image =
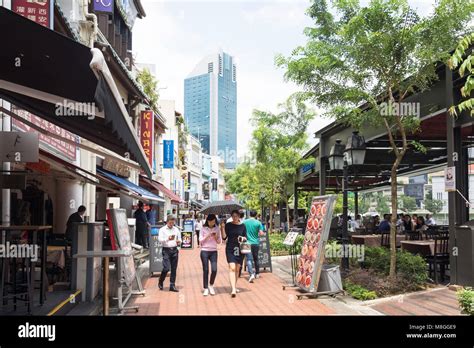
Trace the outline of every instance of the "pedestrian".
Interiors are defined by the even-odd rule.
[[[213,214],[209,214],[204,222],[199,239],[201,243],[201,251],[200,255],[203,268],[203,296],[215,295],[214,284],[217,273],[217,261],[218,259],[217,246],[222,241],[220,229],[218,225],[216,216]],[[210,281],[209,279],[209,262],[211,265],[211,270]]]
[[[169,291],[176,292],[180,291],[176,287],[175,283],[178,264],[178,259],[179,251],[177,247],[181,245],[181,234],[179,230],[175,225],[176,219],[175,215],[168,215],[166,221],[166,225],[159,229],[158,241],[162,244],[163,262],[163,268],[158,283],[159,290],[163,290],[163,284],[168,272],[171,271],[170,280],[170,286]]]
[[[426,214],[426,225],[429,226],[434,226],[436,225],[436,221],[435,220],[431,214]]]
[[[385,233],[390,232],[391,227],[390,222],[390,214],[384,214],[384,220],[379,224],[378,228],[378,232],[381,233]]]
[[[422,232],[427,230],[428,228],[428,226],[426,225],[424,217],[420,215],[420,216],[417,217],[416,230]]]
[[[254,279],[259,278],[259,262],[258,258],[260,239],[261,236],[265,235],[264,231],[263,226],[260,221],[256,219],[257,214],[255,210],[250,210],[250,218],[245,220],[243,224],[244,224],[246,229],[248,242],[251,246],[251,253],[246,254],[247,266],[248,271],[250,275],[249,278],[249,282],[252,283]]]
[[[404,231],[410,232],[415,231],[415,223],[414,225],[411,216],[408,214],[407,213],[404,217],[403,228],[404,226]]]
[[[133,217],[135,218],[136,222],[136,243],[144,247],[144,248],[148,248],[148,244],[147,235],[150,224],[148,221],[147,216],[143,208],[144,206],[143,201],[138,201],[138,209],[134,213]]]
[[[149,224],[146,235],[145,236],[146,246],[148,249],[149,245],[149,237],[151,229],[152,226],[156,226],[157,224],[157,217],[158,215],[157,206],[150,203],[149,208],[146,212],[147,219]]]
[[[76,212],[70,215],[68,219],[66,224],[66,228],[65,239],[70,242],[72,242],[73,238],[74,230],[74,223],[79,223],[83,222],[83,217],[86,211],[86,207],[82,205],[81,204]]]
[[[240,223],[240,213],[238,210],[234,210],[231,215],[232,221],[225,224],[224,233],[222,237],[226,241],[226,257],[229,267],[229,275],[231,287],[231,297],[235,298],[238,291],[236,287],[239,274],[243,259],[240,249],[240,243],[245,242],[247,238],[246,228],[244,224]]]
[[[202,221],[201,216],[198,216],[196,220],[195,227],[195,231],[197,239],[197,243],[198,249],[200,246],[200,231],[202,230],[203,226],[203,225]],[[207,218],[206,221],[207,223]],[[214,216],[215,218],[215,215]]]

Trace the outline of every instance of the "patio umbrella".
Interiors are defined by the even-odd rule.
[[[240,204],[234,201],[228,200],[224,200],[226,201],[215,201],[208,204],[200,211],[200,213],[205,215],[212,214],[220,215],[229,214],[234,210],[239,210],[243,208]]]

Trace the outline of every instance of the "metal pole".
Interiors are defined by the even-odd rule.
[[[349,262],[346,251],[348,240],[348,166],[346,160],[343,169],[343,211],[342,234],[342,244],[343,248],[342,269],[345,270],[349,270]]]

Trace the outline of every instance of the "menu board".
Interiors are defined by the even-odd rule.
[[[283,244],[289,246],[293,246],[299,233],[297,232],[290,231],[286,236],[284,242],[283,240]]]
[[[181,234],[181,238],[182,242],[181,245],[181,249],[193,249],[193,232],[191,231],[182,231]]]
[[[149,270],[150,274],[157,272],[161,272],[163,268],[163,263],[162,246],[158,239],[159,232],[159,228],[163,226],[156,225],[151,227],[149,244],[150,246],[150,261]]]
[[[111,244],[113,250],[119,250],[130,251],[132,250],[127,216],[125,209],[109,209],[106,211],[107,217],[107,222],[109,227]],[[132,255],[127,257],[120,257],[117,263],[119,272],[120,281],[124,281],[130,288],[135,277],[135,267],[133,257]]]
[[[259,237],[260,242],[259,245],[258,260],[259,258],[259,268],[270,268],[270,271],[272,271],[272,267],[270,249],[270,245],[269,236],[268,232],[265,232],[265,235]]]
[[[298,262],[298,267],[296,275],[296,283],[302,289],[309,292],[313,292],[317,287],[324,258],[325,245],[328,238],[331,219],[333,212],[336,195],[328,195],[326,196],[319,196],[313,198],[307,223],[306,228],[305,236]]]

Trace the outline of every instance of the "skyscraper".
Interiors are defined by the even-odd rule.
[[[236,66],[234,57],[221,50],[202,59],[184,81],[184,116],[189,132],[200,140],[204,152],[212,156],[217,155],[224,160],[226,168],[235,168],[237,160],[237,93]]]

